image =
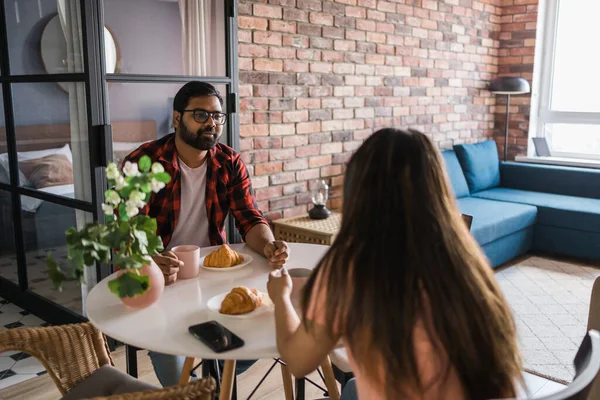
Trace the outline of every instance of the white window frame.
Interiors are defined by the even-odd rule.
[[[544,137],[545,129],[545,124],[557,123],[574,124],[587,124],[600,125],[600,113],[552,111],[550,105],[552,82],[554,66],[554,52],[557,33],[558,11],[559,2],[569,0],[540,0],[538,7],[538,25],[536,35],[536,44],[534,60],[533,85],[530,115],[529,137]],[[600,160],[600,154],[571,153],[552,151],[552,157],[595,160]],[[528,149],[528,157],[534,157],[536,152],[530,139]]]

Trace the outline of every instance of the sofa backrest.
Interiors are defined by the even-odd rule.
[[[600,199],[600,169],[594,169],[521,163],[507,162],[503,162],[501,166],[502,178],[502,186],[508,188],[573,196]]]
[[[496,143],[492,140],[487,140],[483,142],[472,144],[465,144],[455,145],[454,149],[461,166],[469,188],[470,192],[474,193],[496,187],[500,185],[500,168]]]
[[[442,152],[442,154],[444,161],[447,175],[448,175],[452,188],[456,197],[459,198],[466,197],[470,195],[469,188],[456,154],[453,150],[447,150]]]

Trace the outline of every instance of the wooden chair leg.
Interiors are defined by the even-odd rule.
[[[293,381],[292,376],[287,365],[281,364],[280,363],[285,396],[285,400],[294,400],[294,398]]]
[[[191,370],[193,369],[195,361],[195,358],[191,357],[187,357],[185,361],[183,369],[180,377],[179,384],[184,384],[189,382],[191,377]]]
[[[234,378],[235,374],[236,360],[225,360],[224,364],[224,368],[222,376],[221,392],[219,398],[221,400],[231,400],[233,390]]]
[[[325,381],[326,386],[329,394],[329,398],[333,400],[339,400],[340,396],[332,367],[331,361],[328,356],[325,361],[321,365]]]

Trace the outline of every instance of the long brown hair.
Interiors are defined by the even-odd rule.
[[[422,382],[419,376],[413,342],[413,330],[417,322],[429,315],[431,323],[424,325],[431,340],[447,357],[447,369],[438,377],[445,380],[450,368],[454,369],[467,397],[471,399],[482,399],[515,396],[515,382],[520,380],[521,361],[517,346],[515,324],[508,306],[496,282],[489,264],[466,227],[456,206],[441,160],[440,153],[424,134],[411,130],[383,129],[370,136],[352,157],[348,165],[344,187],[343,217],[339,234],[305,287],[303,298],[304,320],[309,306],[315,299],[311,299],[317,275],[326,286],[325,316],[330,334],[341,333],[361,369],[384,387],[387,398],[401,398],[407,391],[423,394],[433,382]]]

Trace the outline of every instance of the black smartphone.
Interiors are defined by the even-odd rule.
[[[189,327],[189,332],[195,337],[215,352],[219,353],[232,350],[243,346],[244,342],[241,338],[234,334],[225,327],[216,321],[207,322],[192,326]]]

